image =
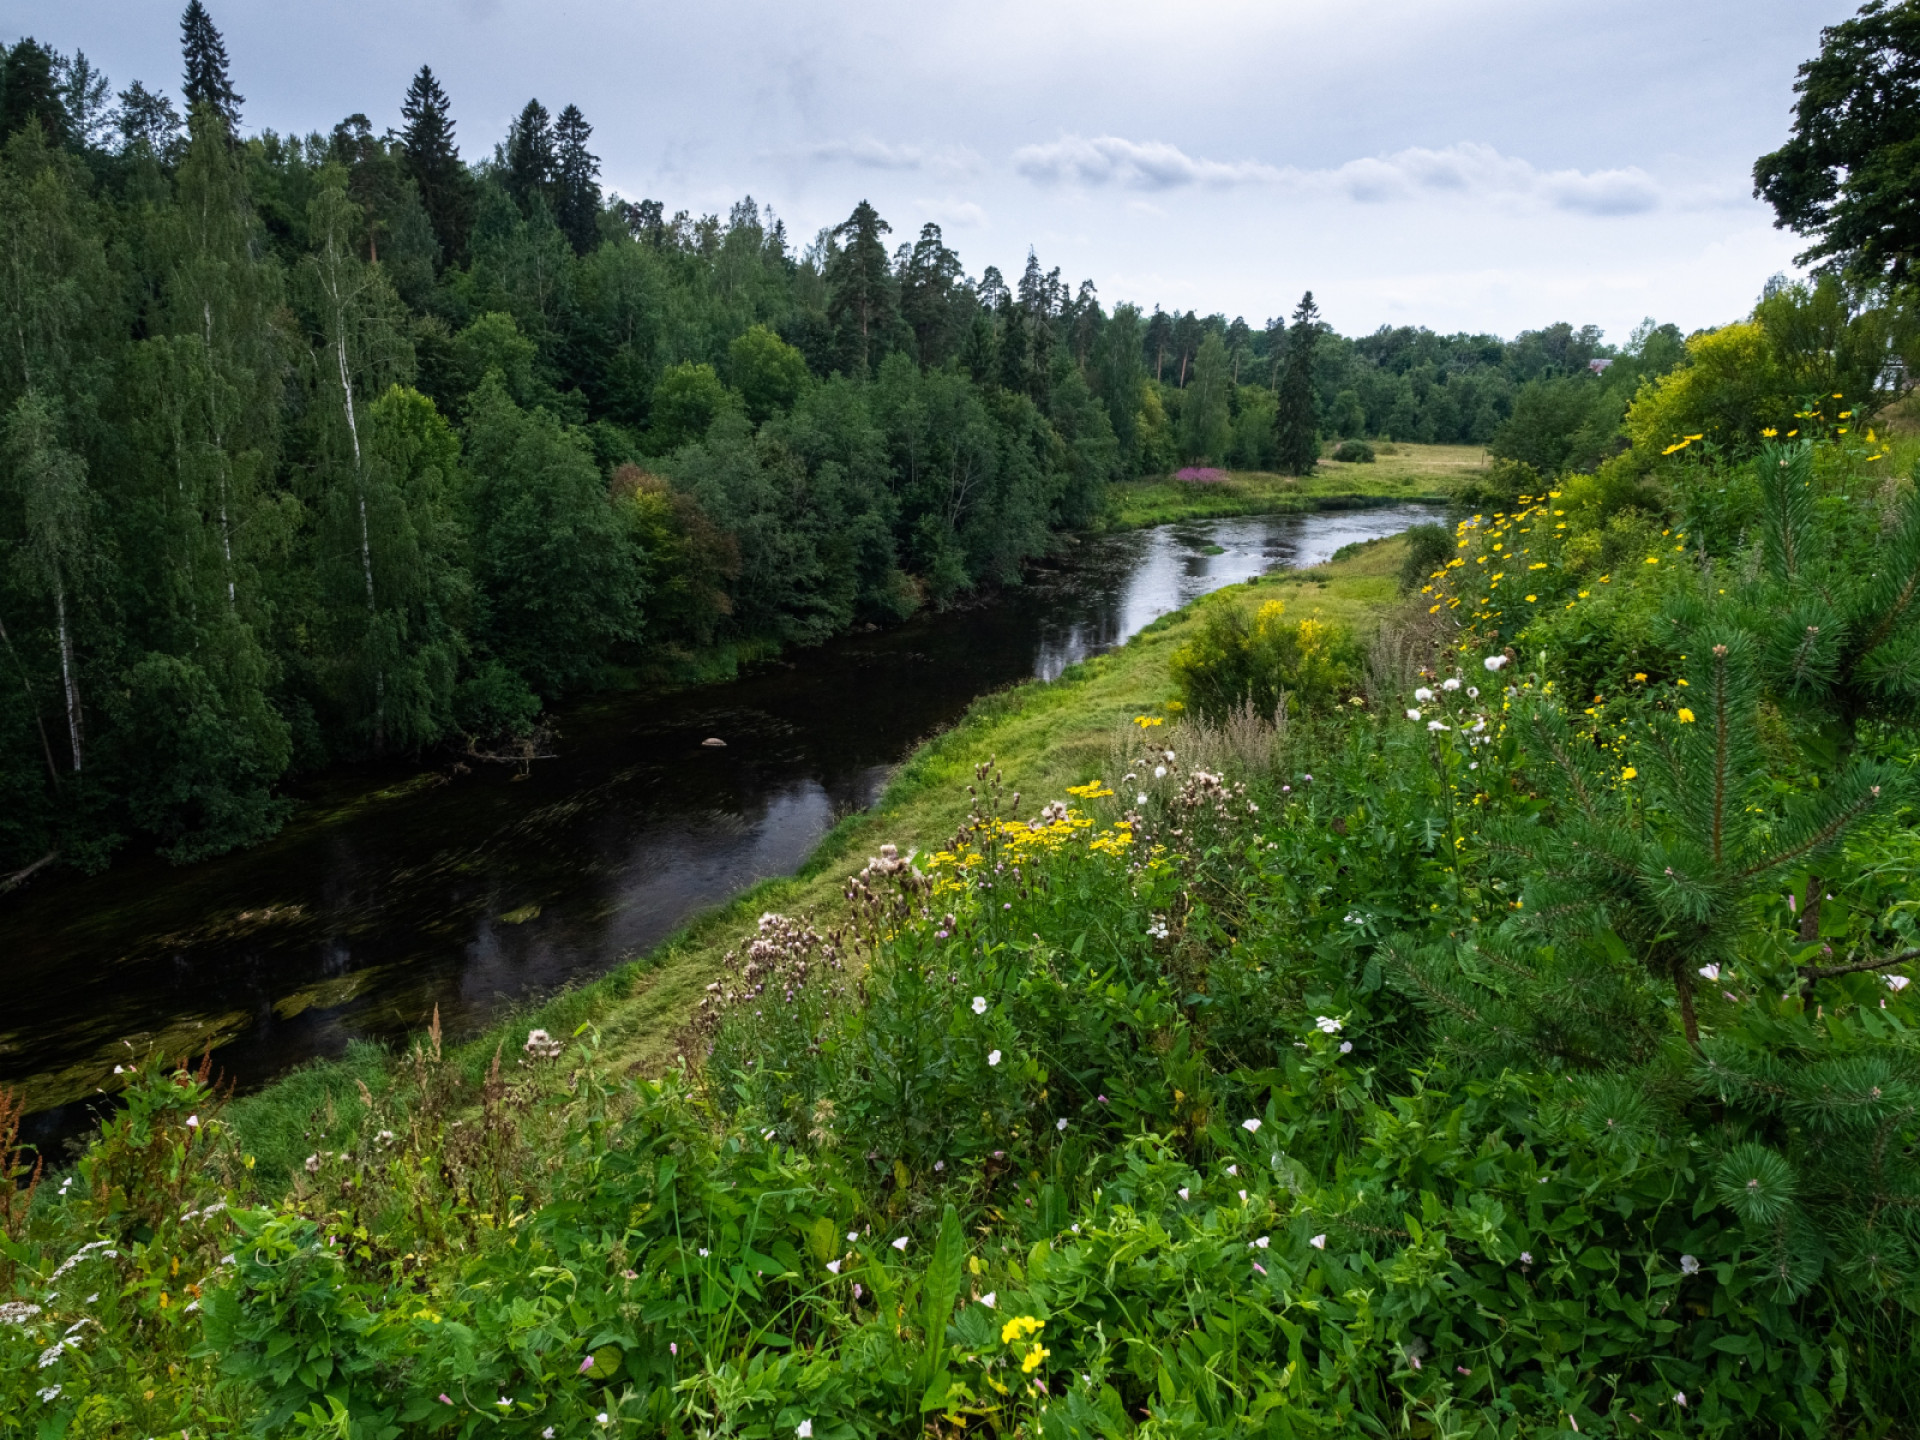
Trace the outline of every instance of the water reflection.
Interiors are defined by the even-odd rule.
[[[31,891],[0,912],[6,1003],[0,1015],[0,1082],[26,1090],[43,1136],[74,1129],[116,1061],[157,1044],[172,1053],[215,1042],[222,1071],[248,1087],[358,1037],[395,1037],[420,1024],[436,1004],[454,1033],[479,1028],[510,1001],[595,974],[657,943],[690,916],[765,877],[791,873],[838,816],[874,803],[895,763],[982,693],[1030,675],[1049,678],[1207,592],[1277,567],[1315,563],[1349,542],[1398,531],[1429,513],[1411,506],[1304,517],[1259,517],[1156,528],[1083,545],[1068,564],[999,601],[839,640],[729,683],[668,697],[618,696],[576,707],[564,717],[556,755],[523,780],[502,772],[340,776],[270,845],[183,869],[132,859],[106,875]]]

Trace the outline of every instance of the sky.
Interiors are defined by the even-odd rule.
[[[744,194],[772,207],[802,243],[868,198],[905,242],[933,220],[974,276],[991,263],[1016,277],[1030,248],[1072,283],[1093,279],[1102,300],[1243,316],[1257,327],[1312,291],[1327,321],[1348,335],[1403,323],[1508,336],[1560,320],[1599,324],[1617,344],[1646,316],[1690,330],[1736,320],[1804,245],[1751,196],[1752,161],[1786,140],[1795,70],[1854,4],[1820,0],[1185,0],[1178,5],[1127,0],[716,0],[676,5],[610,0],[206,0],[226,42],[247,130],[322,131],[353,111],[392,127],[411,74],[429,63],[449,93],[464,154],[487,155],[527,98],[584,110],[608,190],[694,212],[724,211]],[[135,78],[179,96],[178,4],[154,0],[0,0],[0,33],[82,50],[121,87]]]

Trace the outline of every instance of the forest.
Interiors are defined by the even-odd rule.
[[[1637,380],[1679,361],[1679,333],[1649,323],[1619,350],[1566,323],[1504,340],[1400,328],[1350,340],[1329,332],[1309,299],[1291,325],[1111,305],[1030,254],[1012,283],[991,264],[973,278],[934,224],[901,241],[867,203],[804,244],[748,197],[723,218],[602,193],[588,118],[532,100],[493,148],[463,159],[447,94],[423,65],[386,131],[359,113],[305,138],[249,128],[219,30],[197,0],[185,14],[179,100],[22,37],[0,63],[0,311],[9,335],[0,373],[0,870],[11,882],[49,867],[97,868],[129,843],[186,862],[269,836],[289,812],[285,783],[343,761],[448,749],[479,752],[534,733],[547,706],[588,688],[667,684],[1019,579],[1059,532],[1099,523],[1109,484],[1195,462],[1258,470],[1314,465],[1322,435],[1498,444],[1537,464],[1605,455]],[[1288,348],[1313,353],[1296,389],[1291,430],[1279,424]]]

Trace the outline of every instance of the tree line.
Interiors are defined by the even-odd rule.
[[[1096,520],[1110,483],[1192,461],[1311,469],[1322,431],[1451,440],[1489,438],[1533,379],[1581,374],[1599,336],[1564,325],[1506,341],[1398,329],[1351,341],[1330,333],[1308,298],[1290,327],[1102,304],[1091,281],[1072,288],[1031,254],[1012,283],[991,265],[973,279],[933,223],[902,243],[869,203],[802,246],[752,198],[705,217],[603,192],[587,117],[531,100],[489,156],[463,158],[446,91],[423,65],[390,132],[354,113],[326,134],[249,133],[223,39],[200,0],[183,15],[181,103],[137,81],[118,92],[90,61],[23,38],[0,53],[0,319],[0,872],[57,862],[92,868],[135,839],[181,862],[261,839],[281,823],[283,779],[342,760],[527,733],[543,708],[570,691],[685,672],[701,656],[819,640],[861,622],[886,623],[980,585],[1013,584],[1055,531]]]

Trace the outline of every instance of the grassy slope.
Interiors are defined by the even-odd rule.
[[[1199,608],[1215,604],[1255,605],[1283,598],[1294,613],[1319,613],[1367,637],[1395,597],[1405,542],[1396,538],[1367,544],[1351,557],[1312,570],[1284,572],[1220,592],[1162,619],[1119,649],[1070,669],[1053,683],[1032,681],[980,698],[956,725],[909,756],[874,809],[849,817],[829,832],[797,876],[768,880],[700,917],[649,954],[593,982],[517,1012],[458,1049],[466,1067],[476,1078],[498,1045],[513,1053],[534,1025],[562,1035],[589,1021],[600,1029],[606,1057],[640,1072],[672,1065],[682,1029],[727,952],[742,946],[763,911],[804,915],[824,929],[843,914],[842,884],[885,842],[905,851],[944,842],[962,820],[975,764],[993,757],[1027,813],[1095,775],[1117,730],[1140,713],[1157,713],[1173,695],[1167,660],[1192,633]],[[376,1046],[360,1045],[342,1059],[309,1066],[238,1102],[229,1114],[264,1176],[280,1178],[312,1147],[310,1118],[332,1101],[353,1110],[356,1077],[379,1087],[387,1061]]]
[[[1480,447],[1400,444],[1371,463],[1352,464],[1323,460],[1315,474],[1300,478],[1260,472],[1230,472],[1226,482],[1195,486],[1165,477],[1114,485],[1108,523],[1117,530],[1192,518],[1333,508],[1350,501],[1387,502],[1445,499],[1463,479],[1485,468],[1486,454]]]

